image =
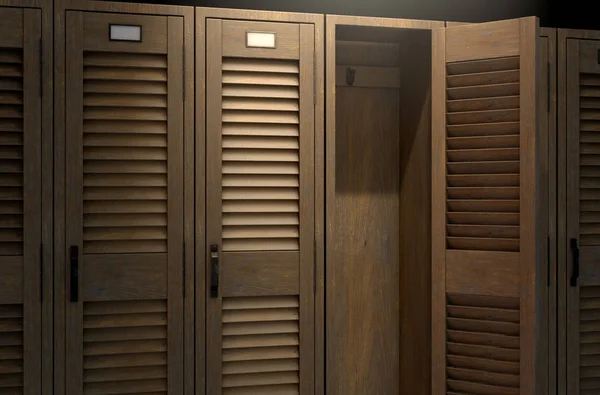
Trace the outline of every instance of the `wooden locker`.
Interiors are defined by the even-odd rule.
[[[197,182],[204,187],[202,176],[204,154],[206,202],[201,189],[198,194],[197,211],[206,213],[206,236],[197,238],[197,244],[205,243],[203,253],[197,254],[199,272],[196,277],[205,284],[204,292],[198,292],[200,306],[206,303],[206,340],[197,337],[197,359],[201,360],[204,349],[207,362],[197,370],[198,383],[205,377],[207,394],[314,394],[315,390],[315,277],[318,238],[317,226],[323,227],[318,217],[319,197],[316,190],[319,163],[314,156],[322,153],[316,134],[321,133],[320,96],[316,63],[323,18],[311,15],[204,9],[198,8],[197,14],[199,45],[197,52],[198,81],[197,100],[199,145],[205,132],[206,144],[197,150]],[[197,312],[198,333],[203,333],[203,314]]]
[[[51,390],[52,320],[52,295],[49,270],[51,266],[51,168],[52,164],[51,139],[51,87],[49,53],[50,41],[42,38],[49,33],[49,4],[45,1],[0,1],[0,75],[0,314],[0,394],[49,394]]]
[[[559,159],[560,214],[559,257],[559,384],[559,394],[579,395],[600,391],[600,364],[598,348],[598,333],[600,333],[597,309],[600,287],[597,255],[600,244],[598,232],[598,189],[596,155],[598,151],[596,134],[599,130],[600,64],[600,32],[559,29]]]
[[[326,327],[326,393],[355,395],[370,394],[378,395],[401,394],[429,395],[431,378],[431,204],[431,57],[432,29],[443,27],[444,22],[327,15],[326,53],[327,194]]]
[[[188,377],[192,354],[184,351],[191,346],[193,291],[186,287],[186,268],[193,253],[193,243],[187,242],[193,225],[192,188],[193,158],[187,145],[192,145],[192,87],[191,58],[193,18],[192,8],[125,5],[103,3],[81,8],[67,2],[57,12],[57,31],[65,30],[55,41],[65,48],[55,55],[58,59],[57,113],[63,134],[57,137],[58,172],[65,175],[58,180],[58,196],[65,209],[61,212],[57,246],[61,251],[57,266],[63,291],[57,303],[57,316],[65,320],[57,332],[64,335],[58,354],[57,392],[69,394],[129,393],[160,393],[176,395],[193,392],[193,375]]]
[[[555,212],[548,205],[555,195],[548,168],[553,159],[553,110],[551,62],[551,31],[541,31],[535,18],[521,19],[450,27],[434,31],[433,49],[432,226],[433,293],[432,312],[432,393],[548,394],[549,373],[548,360],[549,337],[548,320],[549,259],[552,255],[549,228],[556,225],[550,215]]]

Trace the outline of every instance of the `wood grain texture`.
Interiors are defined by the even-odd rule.
[[[519,262],[517,253],[509,252],[469,251],[451,250],[446,252],[446,288],[447,292],[458,294],[483,295],[511,297],[517,297],[520,292],[520,279]]]
[[[566,118],[567,98],[564,93],[566,89],[567,51],[566,31],[557,28],[557,42],[556,46],[557,56],[556,72],[557,86],[556,90],[557,132],[557,241],[557,359],[557,395],[566,395],[567,385],[567,374],[558,374],[567,371],[567,292],[568,288],[567,279],[567,253],[568,249],[566,231],[567,233],[567,200],[566,181],[567,157],[566,142],[567,138],[566,127],[567,122]]]
[[[205,275],[206,288],[210,288],[211,274],[211,266],[209,254],[211,245],[221,245],[221,225],[222,221],[221,192],[221,146],[221,126],[222,108],[221,87],[222,73],[221,69],[222,59],[222,47],[221,43],[222,31],[222,21],[218,19],[208,19],[206,23],[206,55],[205,86],[207,99],[205,112],[206,120],[206,205],[207,209],[206,222],[206,243],[205,252],[206,256]],[[211,339],[206,345],[206,394],[220,393],[222,388],[221,365],[221,322],[222,298],[213,298],[207,295],[206,308],[206,338]]]
[[[508,21],[489,22],[484,24],[473,24],[454,27],[448,27],[446,33],[447,46],[446,59],[447,62],[456,62],[465,60],[484,59],[499,57],[511,56],[519,54],[520,45],[519,32],[520,21],[516,19]]]
[[[81,281],[82,293],[82,298],[88,301],[166,299],[168,295],[168,285],[161,276],[167,271],[167,254],[130,254],[125,265],[123,264],[122,257],[117,254],[111,255],[89,255],[84,257],[81,264],[86,266]]]
[[[183,137],[184,123],[190,124],[194,117],[184,117],[184,112],[191,110],[193,103],[191,96],[191,90],[187,91],[183,89],[183,74],[181,73],[183,62],[183,57],[182,47],[184,43],[184,19],[186,19],[187,31],[188,40],[191,36],[192,20],[192,9],[183,7],[147,6],[106,3],[100,5],[96,3],[80,4],[73,4],[66,2],[57,4],[56,12],[59,25],[66,15],[65,9],[71,7],[78,9],[83,9],[110,12],[134,12],[139,14],[148,11],[153,14],[162,14],[164,19],[164,15],[175,15],[170,24],[172,31],[170,35],[173,41],[171,45],[172,53],[176,57],[171,60],[171,71],[175,76],[170,80],[172,94],[168,96],[173,96],[179,100],[171,102],[169,106],[173,111],[171,115],[179,119],[167,127],[173,130],[173,134],[180,134],[169,141],[172,145],[170,155],[174,157],[172,169],[176,171],[170,179],[175,185],[179,184],[180,192],[179,190],[171,196],[178,196],[181,200],[176,206],[175,210],[171,210],[170,217],[179,222],[175,228],[171,225],[176,236],[180,239],[174,242],[170,249],[170,253],[175,254],[173,263],[173,275],[169,276],[171,283],[175,288],[171,287],[171,295],[177,297],[178,301],[171,301],[172,305],[169,314],[172,322],[169,326],[172,335],[167,341],[173,350],[180,349],[176,352],[169,352],[172,365],[179,365],[173,367],[175,373],[171,374],[170,385],[176,393],[183,393],[183,356],[184,352],[183,341],[183,329],[184,323],[182,306],[183,300],[183,294],[182,290],[183,280],[182,273],[184,258],[181,254],[183,251],[183,182],[182,178],[184,173],[183,164],[184,159],[183,148],[184,144]],[[60,169],[64,165],[64,155],[60,146],[65,141],[63,136],[56,136],[58,147],[56,147],[57,157],[57,165],[58,183],[61,183]],[[142,386],[132,386],[128,384],[123,385],[131,390],[168,390],[158,383],[147,383]],[[64,106],[65,93],[70,90],[65,89],[63,84],[62,92],[60,88],[56,94],[56,102],[58,107]],[[62,270],[57,270],[56,283],[60,284],[64,287],[66,278],[63,266]],[[90,391],[110,390],[110,385],[108,384],[101,388],[94,389],[90,388]],[[60,375],[57,375],[58,380],[55,388],[59,388],[65,383],[61,379]],[[57,252],[57,256],[63,255],[61,261],[63,261],[65,255],[66,249],[62,246],[62,252]],[[57,77],[64,85],[65,77],[57,72]],[[166,277],[164,274],[165,267],[162,274],[158,275],[157,278],[162,277],[166,288]],[[69,354],[68,349],[66,354],[57,354],[57,361]],[[188,104],[187,106],[181,101],[185,94],[188,98]],[[165,31],[163,42],[167,43],[169,34]],[[58,61],[57,70],[64,66],[63,61]],[[64,35],[60,34],[57,36],[62,38],[63,47],[66,39]],[[65,299],[57,301],[58,310]],[[58,230],[61,226],[60,222],[64,220],[59,219],[56,226]],[[189,63],[188,73],[190,72],[194,62]],[[57,191],[57,196],[64,196],[62,191]],[[104,379],[116,378],[116,376],[104,376]],[[61,124],[62,118],[58,116],[57,124]],[[188,393],[194,389],[187,385]],[[60,337],[58,337],[57,344],[61,342]],[[180,374],[180,379],[174,378]],[[182,213],[177,215],[178,209]],[[190,216],[189,219],[193,220],[193,216]],[[75,56],[81,56],[81,52]],[[177,181],[180,175],[181,177],[180,181]],[[190,45],[192,41],[187,41]],[[58,369],[59,373],[63,369]],[[58,49],[61,46],[57,44]],[[56,206],[60,207],[60,203]],[[167,117],[167,122],[170,122]],[[190,331],[187,333],[194,333]]]
[[[409,393],[423,395],[431,395],[431,277],[431,157],[431,105],[432,33],[428,30],[406,30],[401,33],[403,41],[400,47],[400,87],[399,91],[400,113],[400,168],[401,186],[399,194],[400,214],[400,299],[401,303],[400,322],[400,393]]]
[[[431,255],[432,263],[432,319],[432,395],[440,395],[445,394],[446,388],[446,245],[446,124],[445,120],[446,108],[446,33],[445,29],[435,29],[432,34],[432,142],[431,147],[432,157],[432,209],[431,213],[432,249]]]
[[[272,50],[270,57],[257,62],[239,58],[241,53],[216,53],[211,40],[207,39],[207,81],[211,81],[211,67],[218,69],[219,77],[226,85],[223,90],[217,85],[207,87],[208,96],[223,96],[216,111],[224,115],[212,121],[208,110],[207,148],[219,143],[225,161],[221,168],[221,156],[211,163],[212,152],[208,150],[207,184],[208,198],[207,205],[211,206],[211,184],[218,193],[212,201],[221,205],[221,188],[223,192],[223,213],[219,221],[211,222],[210,215],[207,227],[207,244],[218,244],[222,236],[224,240],[239,238],[235,245],[228,241],[220,262],[223,269],[221,279],[223,299],[211,299],[208,305],[207,336],[211,337],[211,328],[223,328],[223,334],[228,336],[238,333],[241,341],[250,341],[250,334],[242,331],[261,330],[256,323],[240,324],[239,328],[229,325],[229,304],[233,299],[226,296],[226,290],[236,288],[236,300],[251,303],[265,293],[262,284],[271,289],[278,282],[276,274],[286,267],[280,262],[269,269],[269,254],[280,256],[291,253],[267,252],[281,246],[266,240],[277,235],[263,232],[265,239],[252,241],[252,234],[269,230],[256,227],[277,225],[279,221],[285,221],[287,232],[299,220],[299,232],[285,237],[296,237],[300,255],[290,273],[296,272],[295,279],[289,278],[292,285],[295,281],[299,318],[299,341],[285,358],[297,355],[299,365],[286,373],[258,362],[255,369],[265,369],[253,379],[243,376],[231,376],[231,369],[248,369],[237,365],[238,358],[247,358],[236,352],[229,352],[229,339],[221,344],[223,360],[213,368],[224,374],[222,380],[215,380],[207,373],[207,391],[223,389],[223,393],[268,384],[273,390],[306,392],[314,390],[314,244],[314,161],[315,99],[313,78],[315,55],[314,50],[315,36],[313,25],[297,26],[299,33],[299,62],[282,61],[289,55]],[[266,73],[273,73],[272,77],[241,81],[242,72],[255,72],[259,67]],[[256,110],[299,112],[294,118],[283,112],[270,118],[251,117]],[[288,87],[285,96],[276,95],[277,88],[264,88],[275,82],[276,77]],[[259,361],[272,353],[285,351],[266,348],[253,353]],[[235,83],[255,83],[258,87],[244,92],[232,88]],[[217,358],[220,352],[212,341],[208,347],[208,355]],[[257,22],[239,21],[238,31],[256,26]],[[285,277],[277,294],[288,294],[290,290]],[[278,76],[274,73],[299,73],[299,80]],[[210,35],[217,30],[210,27],[222,22],[210,18],[207,30]],[[283,144],[269,156],[261,154],[262,150],[276,148],[276,144]],[[271,122],[284,125],[268,125],[261,133],[257,124]],[[250,166],[243,170],[236,164],[250,160]],[[211,14],[211,10],[201,9],[199,13],[201,18]],[[283,321],[276,326],[285,328],[289,321]],[[293,168],[298,160],[305,164],[299,168]],[[225,32],[215,33],[218,42]],[[272,24],[265,22],[257,24],[268,28]],[[236,265],[233,258],[240,258],[241,265]],[[236,271],[236,267],[245,270],[248,275]],[[221,178],[211,173],[211,170],[221,173]],[[283,249],[293,249],[291,244],[286,244]],[[263,200],[271,195],[276,201]],[[272,296],[272,301],[279,300],[280,296]],[[290,188],[297,188],[292,196]],[[298,212],[307,214],[298,216]]]
[[[316,273],[315,205],[315,104],[315,33],[314,26],[303,24],[300,28],[299,68],[300,72],[300,161],[301,165],[300,174],[300,238],[299,243],[300,259],[299,266],[300,342],[299,347],[300,367],[300,377],[299,394],[315,392],[315,374],[314,370],[315,352],[315,280]]]
[[[520,309],[521,318],[520,323],[521,358],[520,389],[523,394],[534,394],[545,390],[547,383],[546,370],[541,367],[545,363],[544,354],[547,338],[543,332],[545,325],[544,318],[546,314],[542,299],[546,284],[545,277],[547,272],[546,261],[542,255],[547,241],[547,228],[544,223],[546,216],[539,213],[538,200],[546,198],[547,191],[541,191],[541,179],[548,176],[539,165],[542,153],[539,131],[539,105],[538,87],[540,76],[539,68],[540,60],[537,42],[539,35],[539,26],[536,18],[522,18],[520,22],[520,69],[521,75],[520,102],[520,160],[521,164],[520,233],[521,302]]]
[[[196,395],[195,388],[195,352],[194,348],[196,332],[195,324],[197,319],[202,319],[203,315],[197,317],[195,313],[195,304],[196,286],[202,288],[202,284],[198,284],[195,280],[195,253],[197,249],[203,250],[203,244],[197,245],[195,241],[196,212],[195,207],[195,175],[196,171],[195,164],[195,145],[196,137],[195,132],[194,115],[195,91],[194,86],[195,74],[194,65],[195,44],[194,29],[194,14],[192,9],[187,9],[183,21],[183,88],[184,96],[183,110],[184,114],[183,133],[183,207],[184,216],[183,220],[184,262],[183,284],[184,290],[184,337],[183,341],[184,347],[184,395]]]
[[[399,235],[399,142],[398,91],[390,89],[359,89],[338,87],[336,97],[336,155],[335,216],[336,221],[329,247],[336,251],[335,258],[328,263],[333,267],[329,270],[328,311],[336,312],[328,318],[327,356],[328,392],[335,393],[360,394],[366,391],[378,394],[395,393],[399,391],[398,372],[400,368],[398,336],[400,319],[399,312],[400,251],[397,242]],[[355,376],[349,372],[362,372]]]
[[[361,393],[365,391],[380,393],[394,392],[394,387],[412,392],[419,391],[429,394],[428,373],[419,370],[419,366],[430,358],[425,357],[412,366],[419,373],[410,378],[410,372],[401,370],[399,383],[387,375],[387,369],[358,376],[350,372],[361,371],[363,365],[358,362],[360,351],[348,348],[349,340],[339,339],[341,332],[348,339],[352,337],[349,333],[357,334],[357,329],[352,329],[352,318],[343,319],[344,313],[340,308],[351,309],[356,317],[367,317],[365,300],[376,300],[375,296],[365,294],[356,295],[356,289],[364,289],[364,284],[351,286],[354,277],[374,278],[385,270],[395,273],[393,268],[364,267],[348,265],[346,256],[356,258],[356,253],[343,252],[349,248],[363,251],[367,254],[380,254],[385,247],[371,245],[369,231],[360,232],[366,239],[366,245],[359,241],[356,226],[368,228],[370,224],[362,224],[359,218],[363,215],[369,216],[372,221],[384,221],[381,214],[371,216],[359,213],[361,204],[352,202],[364,202],[364,210],[393,210],[394,185],[389,182],[384,186],[376,186],[378,181],[368,178],[367,174],[374,173],[386,174],[393,165],[372,162],[385,162],[393,149],[387,146],[383,149],[378,142],[366,140],[359,129],[379,130],[369,135],[376,140],[388,132],[389,146],[394,135],[393,117],[387,113],[388,109],[374,110],[370,102],[378,95],[382,97],[379,101],[391,109],[395,105],[396,95],[403,101],[398,122],[401,137],[398,148],[401,155],[398,177],[415,188],[398,188],[398,225],[408,227],[408,221],[400,221],[401,212],[408,216],[415,201],[428,195],[426,182],[428,170],[429,132],[428,98],[426,93],[430,82],[427,50],[419,52],[418,61],[415,65],[403,64],[407,69],[405,73],[400,69],[401,76],[406,75],[406,96],[402,99],[402,89],[395,92],[391,89],[394,85],[381,80],[375,84],[359,84],[359,73],[363,70],[373,70],[377,67],[393,67],[402,64],[399,58],[401,47],[412,39],[421,38],[425,46],[431,39],[424,38],[430,33],[409,30],[414,27],[418,29],[422,21],[413,21],[327,15],[327,58],[332,60],[327,63],[327,90],[328,98],[326,106],[327,122],[327,220],[328,243],[333,247],[328,248],[326,278],[333,283],[334,289],[328,288],[326,302],[328,311],[335,311],[340,317],[327,317],[326,353],[327,357],[326,370],[328,377],[327,392]],[[424,254],[418,249],[412,253],[398,251],[398,262],[390,266],[399,265],[398,278],[402,284],[410,284],[410,277],[416,284],[423,274],[428,277],[428,268],[411,268],[401,269],[403,259],[412,260],[418,255],[418,260],[427,259],[428,251]],[[415,320],[401,319],[402,331],[407,331],[406,340],[413,333],[419,332],[420,336],[414,338],[419,345],[427,344],[429,333],[419,330],[429,317],[418,316]],[[380,284],[376,293],[385,299],[393,301],[396,296],[400,307],[405,303],[400,295],[395,296],[391,289],[387,290]],[[346,86],[343,72],[346,67],[357,68],[355,86]],[[382,328],[393,323],[383,323],[385,318],[377,319],[370,316],[360,327]],[[425,297],[414,308],[420,308],[420,313],[427,314],[429,308],[422,305],[429,303]],[[443,27],[443,23],[425,21],[423,29],[428,30],[435,26]],[[376,362],[384,366],[395,361],[388,345],[387,362]],[[400,353],[402,360],[406,361],[415,353],[410,351],[410,345],[406,344],[406,358]],[[346,347],[343,358],[336,357],[343,341]],[[420,245],[421,238],[412,242],[429,250],[429,242]],[[413,83],[409,80],[418,67],[420,72]],[[417,233],[429,232],[429,224],[425,224]],[[350,237],[349,232],[355,233],[356,242],[342,239]],[[381,150],[379,159],[370,159],[377,149]],[[386,29],[380,27],[407,28],[406,31]],[[392,309],[382,314],[388,316],[395,314]],[[338,69],[338,86],[336,87],[336,65]],[[361,181],[350,181],[351,174]],[[350,292],[336,290],[346,288],[355,290]],[[358,166],[351,157],[363,162]],[[423,216],[428,217],[427,210],[423,208]],[[393,254],[385,258],[392,262]],[[358,97],[363,97],[363,103],[359,103]],[[372,345],[367,348],[372,351],[376,346]],[[371,86],[371,88],[362,88],[358,85]],[[389,203],[383,203],[383,199],[390,199]],[[363,271],[371,274],[356,274]],[[408,207],[403,211],[402,203]],[[344,212],[340,213],[340,207],[344,207]],[[400,273],[406,277],[401,281]],[[390,338],[390,345],[396,340]],[[372,355],[379,360],[383,357]],[[381,206],[376,202],[382,199]],[[392,233],[386,232],[393,239]],[[418,290],[424,291],[427,286]],[[410,101],[408,96],[414,96]],[[410,369],[405,362],[404,366]],[[426,284],[430,281],[427,277]]]
[[[546,185],[548,196],[546,209],[548,213],[548,272],[549,276],[548,281],[549,286],[547,295],[548,329],[548,354],[547,358],[548,378],[548,394],[557,394],[558,371],[557,367],[558,351],[557,347],[558,335],[558,306],[557,302],[558,274],[557,266],[558,206],[558,162],[557,153],[558,149],[557,130],[557,33],[556,29],[540,28],[540,49],[543,55],[540,64],[542,77],[546,84],[546,89],[541,92],[542,96],[541,101],[547,106],[540,106],[540,117],[542,133],[546,130],[547,140],[547,154],[546,165],[548,170]],[[548,65],[544,73],[544,64]]]
[[[314,21],[315,39],[315,114],[314,118],[315,124],[315,166],[315,257],[316,261],[315,280],[315,344],[314,349],[315,395],[324,395],[325,391],[325,278],[325,235],[326,231],[325,212],[325,189],[326,185],[325,162],[325,53],[325,40],[324,17],[321,16]]]
[[[235,252],[223,254],[223,261],[227,263],[223,267],[221,272],[223,284],[222,292],[224,297],[241,297],[249,294],[261,296],[274,295],[298,295],[300,291],[300,254],[296,251],[257,253],[251,254]]]
[[[51,201],[46,194],[50,179],[43,179],[42,160],[48,161],[48,147],[42,144],[51,132],[48,115],[52,107],[43,108],[42,104],[48,104],[42,97],[43,88],[48,89],[51,83],[40,57],[49,48],[43,46],[42,37],[48,34],[48,26],[44,20],[49,12],[48,2],[42,1],[26,2],[1,1],[0,9],[5,22],[0,30],[2,54],[0,74],[3,78],[1,107],[3,136],[1,152],[3,177],[0,183],[3,198],[2,223],[2,255],[0,259],[3,287],[0,297],[3,313],[0,359],[4,359],[4,366],[0,371],[0,382],[5,391],[20,393],[33,392],[47,394],[51,391],[48,362],[52,353],[51,298],[43,304],[41,282],[45,280],[41,273],[50,265],[41,266],[41,255],[52,251],[50,243],[42,250],[42,243],[48,241],[47,226],[51,226],[51,222],[45,223],[52,215],[51,210],[43,212]]]
[[[566,46],[566,89],[562,93],[566,98],[566,122],[565,126],[566,144],[566,164],[565,168],[566,176],[565,184],[566,196],[566,234],[567,238],[564,242],[565,246],[569,246],[570,239],[577,239],[579,235],[579,165],[580,161],[579,154],[579,46],[578,40],[569,40]],[[567,308],[566,315],[567,342],[566,346],[567,356],[566,384],[568,393],[580,393],[579,380],[579,342],[577,336],[579,329],[579,306],[580,292],[579,287],[569,287],[567,283],[566,297]],[[567,282],[573,273],[573,250],[567,250],[567,262],[570,262],[565,266]]]
[[[195,345],[193,350],[194,368],[194,393],[198,395],[204,395],[206,390],[206,299],[207,295],[206,288],[208,284],[206,278],[207,271],[206,264],[206,183],[206,115],[205,111],[206,99],[206,81],[205,77],[206,67],[206,21],[198,7],[195,11],[194,40],[195,44],[194,53],[194,82],[195,90],[193,99],[195,120],[193,131],[194,141],[193,171],[194,177],[193,183],[194,187],[193,195],[195,215],[193,234],[193,243],[195,247],[195,252],[192,266],[193,270],[188,271],[190,280],[194,282],[196,291],[192,299],[194,308],[192,316],[195,317],[193,328]]]

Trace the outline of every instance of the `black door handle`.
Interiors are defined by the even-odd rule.
[[[578,284],[578,280],[580,269],[580,253],[577,239],[571,239],[570,242],[572,252],[573,256],[573,266],[571,280],[571,286],[576,287]]]
[[[211,282],[210,293],[212,298],[217,298],[219,293],[219,250],[218,245],[211,245],[210,249],[211,259]]]
[[[77,302],[79,298],[79,272],[78,263],[79,255],[78,246],[71,246],[70,249],[70,302]]]

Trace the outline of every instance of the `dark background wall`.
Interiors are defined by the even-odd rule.
[[[471,22],[480,22],[534,15],[540,17],[542,26],[590,29],[600,29],[600,13],[595,11],[600,3],[600,0],[127,0],[143,3],[172,4],[232,8],[238,8],[330,14],[360,15],[417,19],[445,20]]]

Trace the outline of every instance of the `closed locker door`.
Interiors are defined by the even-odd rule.
[[[40,283],[41,219],[41,95],[40,76],[41,12],[37,9],[0,8],[0,113],[0,394],[39,394],[41,389],[41,306]]]
[[[68,394],[155,393],[178,395],[183,394],[183,181],[183,17],[131,15],[68,11],[66,17],[66,206],[67,287],[66,380]]]
[[[600,78],[600,67],[598,55],[600,50],[600,41],[569,39],[567,43],[567,89],[566,93],[567,105],[567,167],[566,171],[567,195],[567,231],[569,254],[567,302],[567,393],[575,395],[600,392],[600,222]]]
[[[208,19],[206,53],[207,109],[207,346],[207,394],[309,394],[314,392],[314,282],[314,81],[314,26],[310,24],[268,23]]]
[[[547,149],[537,113],[543,109],[537,86],[544,81],[538,72],[542,52],[538,47],[539,28],[535,18],[520,19],[454,27],[435,31],[433,46],[433,240],[433,328],[433,394],[475,393],[482,394],[545,394],[546,377],[545,304],[543,296],[546,288],[546,214],[541,208],[546,199],[544,159]]]

